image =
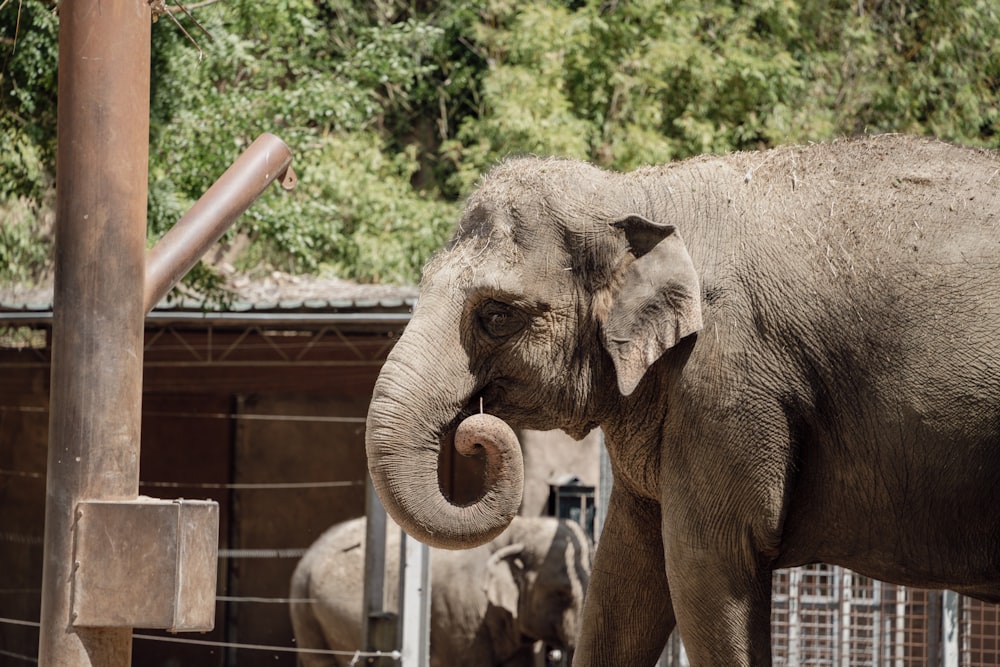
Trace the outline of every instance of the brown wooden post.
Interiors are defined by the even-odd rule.
[[[76,505],[83,499],[131,500],[138,495],[143,341],[143,297],[148,161],[151,12],[148,0],[63,0],[59,9],[58,130],[55,276],[49,443],[39,665],[121,667],[131,663],[131,628],[75,627],[71,605]]]

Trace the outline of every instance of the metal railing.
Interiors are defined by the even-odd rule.
[[[916,589],[881,582],[837,566],[814,565],[777,571],[773,574],[772,622],[772,662],[775,667],[989,667],[1000,665],[1000,607],[959,595],[953,592]],[[665,667],[684,667],[688,664],[681,641],[673,636],[661,664]]]

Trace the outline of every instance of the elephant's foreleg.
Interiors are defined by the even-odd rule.
[[[764,667],[771,664],[770,627],[771,570],[765,564],[752,562],[745,550],[721,551],[715,542],[692,539],[666,539],[666,567],[671,574],[671,593],[678,626],[691,666],[728,665],[734,667]],[[665,528],[665,535],[673,532]]]
[[[655,503],[639,499],[616,488],[611,493],[606,521],[600,537],[586,598],[581,636],[573,664],[578,667],[651,666],[656,663],[675,624],[665,572],[661,537],[657,528],[660,524],[659,506]]]

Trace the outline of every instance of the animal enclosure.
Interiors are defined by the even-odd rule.
[[[134,664],[146,667],[253,665],[292,667],[296,659],[287,614],[288,580],[298,555],[329,522],[363,511],[360,490],[364,470],[361,432],[370,384],[391,337],[369,325],[362,332],[348,330],[331,304],[326,304],[326,320],[309,328],[300,321],[307,313],[284,304],[256,326],[236,331],[228,319],[198,316],[196,325],[166,324],[167,312],[154,317],[147,332],[142,467],[145,492],[154,495],[171,489],[184,496],[217,498],[223,511],[216,630],[204,635],[171,638],[140,629],[133,642]],[[1000,664],[1000,608],[959,597],[953,638],[944,636],[943,593],[905,589],[876,582],[835,567],[818,567],[779,571],[774,578],[773,640],[775,665],[912,667],[919,665],[978,667]],[[48,409],[46,398],[49,363],[47,303],[33,309],[23,303],[0,314],[0,326],[19,325],[20,338],[8,335],[0,349],[0,495],[0,637],[0,667],[34,665],[38,639],[41,532]],[[541,475],[536,484],[529,479],[526,502],[532,512],[542,512],[552,472],[564,470],[583,443],[570,442],[563,448],[531,442],[527,466]],[[362,306],[352,300],[345,318],[393,313],[405,316],[409,303],[393,307],[375,299]],[[677,643],[672,643],[677,665],[682,664]],[[950,663],[941,660],[948,646]]]
[[[773,575],[772,634],[773,667],[986,667],[1000,664],[1000,607],[948,592],[907,588],[877,581],[837,566],[816,565],[778,571]],[[688,664],[679,642],[672,637],[664,667],[676,667]]]

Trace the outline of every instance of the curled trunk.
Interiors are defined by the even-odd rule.
[[[495,415],[475,414],[455,425],[478,387],[468,368],[468,360],[461,347],[456,325],[450,335],[442,330],[441,309],[432,320],[420,319],[419,311],[387,359],[375,387],[367,421],[366,448],[372,482],[389,515],[411,536],[436,548],[467,548],[488,542],[505,529],[520,506],[523,487],[523,463],[518,440],[510,427]],[[482,450],[486,460],[484,491],[479,500],[464,506],[455,505],[444,495],[438,480],[439,448],[452,442],[466,456]]]

